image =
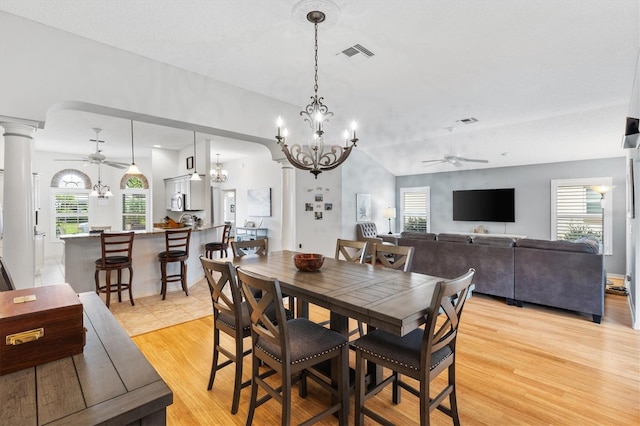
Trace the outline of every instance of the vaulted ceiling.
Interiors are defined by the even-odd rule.
[[[0,10],[105,44],[303,107],[313,93],[313,26],[305,20],[304,11],[319,8],[327,13],[327,21],[319,27],[319,92],[335,115],[327,133],[338,141],[345,125],[355,118],[359,125],[359,148],[397,176],[451,170],[450,164],[425,165],[422,160],[438,159],[451,152],[465,157],[486,159],[490,163],[465,163],[465,169],[623,156],[620,143],[628,110],[640,43],[640,2],[636,0],[535,0],[520,1],[434,0],[323,0],[218,0],[214,1],[64,0],[1,0]],[[114,142],[113,156],[128,156],[128,126],[109,118],[98,119],[87,113],[61,112],[51,116],[36,141],[38,149],[71,152],[64,144],[83,142],[94,136],[92,128],[98,125],[122,128],[122,145]],[[140,132],[152,132],[155,142],[173,148],[187,147],[193,140],[186,131],[142,125]],[[341,52],[357,45],[364,47],[351,57]],[[229,150],[229,156],[240,156],[245,146]],[[225,143],[218,138],[219,151],[224,154]],[[451,137],[447,127],[457,127]],[[471,117],[478,122],[464,124]]]

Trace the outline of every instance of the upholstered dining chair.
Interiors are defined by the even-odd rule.
[[[357,263],[364,263],[369,247],[369,242],[365,241],[358,241],[342,239],[337,239],[336,245],[336,249],[334,258],[337,260],[344,260]]]
[[[233,255],[235,257],[240,257],[249,254],[266,255],[268,252],[268,239],[264,238],[264,239],[249,240],[239,241],[232,241],[231,244]]]
[[[212,390],[217,371],[233,363],[235,364],[235,371],[234,390],[231,409],[231,414],[237,414],[241,389],[250,385],[250,379],[242,383],[243,363],[243,358],[251,353],[251,350],[244,351],[243,339],[251,335],[248,307],[244,301],[236,279],[236,272],[231,262],[211,259],[200,255],[200,259],[211,296],[213,308],[213,358],[208,386],[208,390]],[[221,345],[220,332],[227,334],[234,339],[235,346],[232,352]],[[219,363],[219,356],[220,352],[226,357],[226,361]]]
[[[269,278],[237,268],[237,275],[250,309],[252,344],[252,381],[250,403],[246,425],[252,424],[255,409],[273,397],[282,404],[281,425],[290,425],[293,377],[303,372],[303,380],[309,377],[323,386],[324,380],[313,371],[313,366],[328,360],[334,360],[337,371],[337,389],[331,389],[336,398],[335,403],[310,419],[308,423],[315,422],[337,412],[340,425],[348,425],[349,394],[348,383],[348,343],[346,338],[339,333],[325,328],[304,318],[298,318],[287,321],[279,281],[275,278]],[[279,374],[281,381],[279,385],[271,386],[271,381],[264,380],[265,375]],[[261,363],[271,370],[260,375],[259,363]],[[269,308],[275,310],[275,322],[268,316]],[[262,388],[267,393],[258,400],[258,388]],[[262,295],[260,299],[255,298],[257,293]]]
[[[135,305],[132,293],[133,278],[132,257],[133,240],[135,235],[133,232],[112,233],[100,232],[101,250],[101,257],[95,261],[95,271],[94,275],[95,283],[95,290],[97,294],[106,293],[106,306],[110,308],[110,297],[111,293],[117,293],[118,301],[122,302],[122,290],[128,290],[129,298],[131,305]],[[101,286],[99,277],[101,270],[106,272],[105,284]],[[124,269],[128,269],[128,282],[123,282],[122,273]],[[113,271],[117,271],[117,280],[115,283],[111,282],[111,276]]]
[[[0,256],[0,291],[10,291],[15,289],[12,279],[8,271],[5,266],[3,259]]]
[[[373,252],[374,254],[372,264],[380,265],[386,268],[399,270],[406,272],[410,271],[413,259],[415,248],[411,246],[399,246],[379,244],[375,244]]]
[[[377,394],[388,384],[393,384],[392,400],[396,404],[400,403],[400,389],[402,388],[419,397],[420,403],[420,425],[429,425],[430,412],[437,408],[452,418],[454,425],[460,424],[457,406],[455,376],[455,362],[457,334],[463,307],[466,300],[475,271],[472,267],[468,272],[457,278],[437,283],[429,305],[427,321],[424,329],[419,328],[402,337],[379,329],[372,331],[351,343],[356,352],[356,374],[355,425],[363,425],[365,415],[382,424],[392,424],[389,421],[365,406],[365,402]],[[392,371],[390,375],[372,389],[365,389],[365,361],[373,362]],[[430,399],[430,384],[444,371],[448,371],[448,379],[446,385],[435,398]],[[419,389],[402,380],[401,374],[419,381]],[[442,405],[443,400],[449,397],[449,407]]]
[[[211,242],[205,244],[205,255],[209,258],[213,258],[213,253],[217,251],[219,252],[219,256],[220,258],[228,256],[228,249],[231,230],[232,227],[231,224],[225,224],[222,233],[221,241],[217,242]]]

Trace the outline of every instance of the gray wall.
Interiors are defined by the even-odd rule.
[[[601,177],[612,177],[614,188],[612,193],[613,211],[613,254],[604,260],[607,273],[621,275],[625,274],[626,251],[625,228],[626,207],[625,202],[625,157],[607,159],[544,164],[535,165],[475,170],[457,170],[453,172],[427,174],[397,177],[396,182],[397,205],[400,206],[400,187],[430,186],[431,195],[431,232],[445,232],[449,231],[472,232],[473,227],[483,224],[489,233],[526,235],[530,238],[551,239],[551,180],[558,179]],[[516,223],[491,223],[452,221],[452,190],[487,189],[489,188],[515,188]]]

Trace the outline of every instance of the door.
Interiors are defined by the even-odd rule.
[[[235,188],[230,190],[222,190],[223,206],[223,221],[231,223],[232,227],[231,231],[231,235],[235,235],[235,225],[236,217],[235,213],[236,203],[235,199],[236,193]]]

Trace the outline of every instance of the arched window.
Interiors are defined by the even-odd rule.
[[[91,179],[84,173],[75,169],[65,169],[56,173],[52,178],[50,187],[55,188],[82,189],[92,189]]]
[[[123,230],[145,230],[148,221],[149,201],[148,181],[144,175],[131,175],[125,174],[122,178],[120,184],[122,191],[122,214],[121,218]]]
[[[89,220],[89,191],[92,187],[91,180],[85,173],[75,169],[65,169],[56,173],[51,180],[52,219],[52,229],[56,230],[54,234],[57,240],[61,234],[74,234],[86,232]]]

